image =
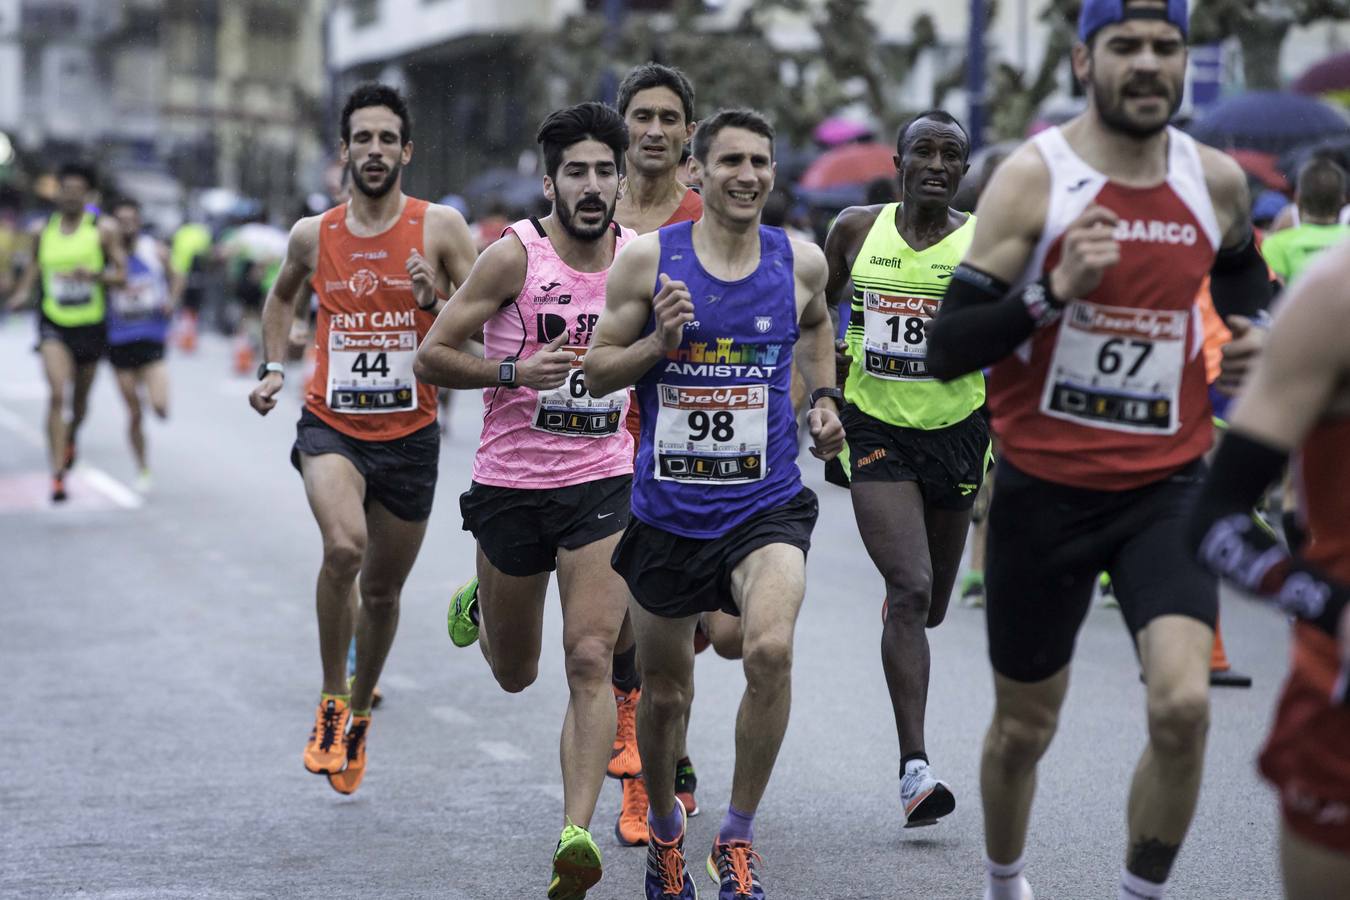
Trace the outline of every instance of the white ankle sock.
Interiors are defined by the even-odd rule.
[[[1120,888],[1118,896],[1119,900],[1163,900],[1165,884],[1152,882],[1142,878],[1122,868]]]
[[[1000,864],[986,858],[986,900],[1023,900],[1023,882],[1022,873],[1025,864],[1023,856],[1009,864]]]

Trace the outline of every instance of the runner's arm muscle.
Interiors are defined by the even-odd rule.
[[[308,217],[297,222],[290,232],[286,254],[276,278],[264,303],[261,316],[264,353],[264,360],[268,362],[280,362],[286,359],[291,322],[295,314],[294,309],[297,297],[312,274],[317,261],[318,231],[321,217]]]
[[[6,309],[11,312],[17,311],[27,305],[40,271],[39,258],[39,247],[41,239],[41,230],[35,227],[32,233],[33,241],[31,258],[28,265],[24,269],[8,299]]]
[[[453,208],[432,203],[428,208],[429,223],[434,227],[437,267],[435,286],[438,299],[434,312],[438,313],[443,309],[449,298],[467,279],[477,256],[476,245],[462,214]]]
[[[997,169],[977,207],[975,231],[969,251],[953,276],[928,338],[927,366],[930,373],[945,382],[985,367],[1007,356],[1033,333],[1039,321],[1028,305],[1037,300],[1035,282],[1017,291],[1011,288],[1025,270],[1043,227],[1050,177],[1038,150],[1026,145]]]
[[[585,379],[593,396],[601,396],[634,384],[666,354],[656,331],[642,335],[653,314],[653,290],[657,279],[660,254],[659,238],[652,234],[635,239],[619,251],[608,273],[605,308],[597,324],[584,363]]]
[[[173,267],[169,247],[161,242],[157,242],[156,247],[159,258],[168,283],[168,294],[169,304],[167,313],[171,315],[180,306],[182,297],[186,287],[186,276],[178,271]]]
[[[1340,249],[1332,252],[1301,280],[1283,306],[1264,354],[1232,415],[1230,430],[1221,443],[1190,522],[1190,540],[1201,561],[1218,574],[1253,593],[1270,598],[1283,608],[1334,634],[1350,594],[1350,585],[1336,582],[1287,551],[1251,520],[1251,508],[1284,471],[1290,451],[1300,445],[1350,375],[1350,357],[1341,338],[1350,327],[1350,305],[1343,300],[1343,274],[1350,265],[1350,250]]]
[[[816,245],[805,241],[793,240],[794,266],[799,289],[807,293],[808,298],[801,311],[799,318],[800,335],[797,344],[798,369],[805,381],[808,396],[818,388],[835,386],[833,324],[828,308],[828,285],[833,273],[826,256]],[[828,402],[837,407],[831,399],[822,397],[822,402]]]
[[[527,265],[526,251],[515,235],[508,235],[489,246],[472,266],[467,276],[441,311],[416,356],[414,372],[418,380],[444,387],[461,389],[493,387],[499,384],[499,359],[486,359],[472,355],[460,348],[482,330],[484,324],[522,291]]]
[[[106,287],[122,287],[126,284],[127,257],[119,227],[115,221],[105,217],[97,223],[105,259],[105,267],[98,280]]]
[[[824,245],[824,252],[828,267],[828,277],[825,289],[825,301],[837,336],[841,316],[846,315],[845,309],[852,309],[846,305],[851,299],[851,273],[850,258],[856,254],[860,246],[862,238],[875,221],[877,213],[866,207],[848,207],[840,213],[828,231]]]
[[[1245,175],[1237,163],[1224,153],[1202,147],[1202,160],[1211,197],[1223,233],[1220,247],[1211,271],[1211,293],[1215,307],[1221,316],[1239,315],[1251,318],[1257,316],[1269,306],[1272,294],[1269,269],[1256,245],[1249,214],[1250,200]]]

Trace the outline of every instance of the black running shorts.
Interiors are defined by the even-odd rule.
[[[297,437],[291,453],[292,464],[301,471],[301,456],[339,455],[348,459],[362,475],[366,484],[364,499],[377,501],[396,517],[409,522],[420,522],[428,519],[432,509],[438,471],[440,436],[438,424],[432,423],[402,438],[382,442],[356,439],[337,431],[305,408],[297,424]]]
[[[473,482],[469,490],[459,497],[464,529],[473,533],[484,555],[495,568],[507,575],[525,577],[555,570],[558,548],[574,550],[618,533],[629,523],[632,475],[620,475],[560,488],[546,489],[522,489],[493,486]]]
[[[165,346],[163,342],[148,340],[138,340],[124,344],[110,345],[108,349],[109,360],[115,369],[124,370],[135,370],[162,360],[165,355]]]
[[[96,363],[108,350],[106,326],[105,322],[92,325],[69,327],[58,325],[39,312],[38,319],[38,346],[47,341],[57,341],[65,345],[71,354],[76,365],[86,365]]]
[[[988,424],[983,415],[976,411],[960,422],[942,429],[924,430],[892,425],[865,414],[851,404],[846,406],[841,417],[848,445],[849,477],[852,482],[916,482],[928,507],[951,510],[966,510],[973,506],[991,456]]]
[[[636,601],[647,611],[665,618],[680,618],[718,610],[740,615],[731,593],[731,573],[751,552],[771,544],[786,544],[808,552],[819,509],[816,494],[805,487],[789,501],[750,518],[719,538],[704,540],[677,535],[633,518],[612,555],[613,568],[623,577]]]
[[[1138,488],[1115,492],[1075,488],[1035,478],[1001,459],[996,469],[989,523],[985,580],[990,661],[997,672],[1018,682],[1038,682],[1067,666],[1101,571],[1108,572],[1127,627],[1135,635],[1156,617],[1182,614],[1214,627],[1218,609],[1217,581],[1194,560],[1184,533],[1185,522],[1206,470],[1199,459],[1165,479]]]

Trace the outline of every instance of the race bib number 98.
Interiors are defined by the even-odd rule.
[[[931,381],[926,365],[926,326],[937,313],[939,301],[935,299],[884,295],[867,290],[864,294],[864,369],[870,375],[888,380]]]
[[[1042,413],[1091,427],[1135,433],[1174,434],[1179,428],[1178,403],[1187,350],[1189,310],[1152,310],[1104,306],[1075,300],[1064,313],[1041,403]]]
[[[360,332],[333,330],[330,334],[329,346],[327,394],[329,409],[346,414],[379,414],[411,411],[417,407],[416,381],[413,375],[413,365],[417,348],[417,333],[413,331]]]
[[[660,403],[654,435],[655,478],[659,480],[727,484],[761,481],[765,474],[769,390],[767,385],[749,385],[714,387],[693,387],[662,384],[659,388]]]
[[[564,348],[574,356],[567,379],[561,387],[551,391],[539,392],[532,429],[559,435],[588,438],[602,438],[616,434],[623,420],[629,392],[624,388],[605,396],[595,397],[589,393],[584,379],[583,364],[587,348],[582,346],[571,346]]]

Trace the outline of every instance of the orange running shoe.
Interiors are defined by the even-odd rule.
[[[332,697],[321,702],[318,707],[314,726],[304,753],[304,765],[307,770],[316,774],[329,774],[341,771],[346,764],[346,732],[350,716],[348,704],[344,699]]]
[[[618,709],[618,718],[616,734],[607,771],[609,777],[626,779],[638,777],[642,770],[636,736],[636,712],[642,689],[636,688],[629,693],[613,688]]]
[[[622,779],[622,800],[621,811],[615,826],[615,837],[621,845],[630,847],[647,845],[649,839],[648,818],[649,799],[644,780],[640,777]]]
[[[371,717],[352,715],[346,737],[346,762],[344,770],[334,773],[329,773],[327,777],[331,787],[338,792],[347,795],[354,793],[361,783],[366,766],[366,746]]]

